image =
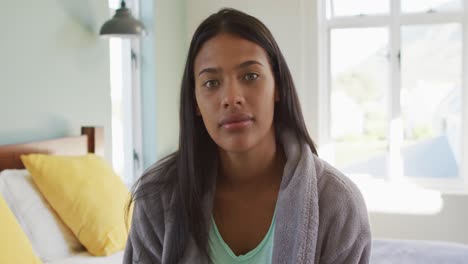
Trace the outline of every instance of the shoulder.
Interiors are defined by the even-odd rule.
[[[346,176],[340,171],[331,165],[315,156],[314,156],[317,174],[317,188],[319,199],[319,210],[321,222],[327,225],[331,223],[344,229],[353,229],[363,235],[370,235],[370,231],[367,208],[363,197],[358,187]]]
[[[169,210],[174,199],[174,174],[174,168],[168,164],[163,167],[159,164],[155,164],[144,172],[133,188],[133,210],[132,227],[138,228],[146,225],[146,229],[150,227],[159,233],[160,232],[164,232],[164,223],[167,221],[171,214]]]
[[[314,161],[317,175],[317,188],[319,199],[319,233],[318,244],[320,255],[321,263],[365,263],[369,256],[371,241],[371,234],[367,209],[363,198],[357,186],[347,177],[340,171],[318,157],[314,157]]]
[[[341,205],[352,206],[352,208],[362,210],[367,214],[367,209],[364,200],[360,191],[356,184],[340,171],[325,161],[314,155],[314,160],[317,176],[317,187],[319,194],[319,201],[321,202],[332,203],[339,207]]]
[[[168,198],[167,193],[161,186],[153,173],[147,171],[137,182],[134,188],[132,204],[133,209],[132,213],[130,230],[124,256],[124,263],[134,263],[135,261],[139,263],[162,263],[163,244],[165,233],[165,223],[167,218],[166,209],[167,208],[166,201]]]

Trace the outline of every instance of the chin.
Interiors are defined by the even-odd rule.
[[[250,146],[236,145],[230,145],[228,146],[219,146],[223,151],[231,153],[244,153],[248,152],[251,148]]]
[[[249,151],[254,145],[255,147],[255,142],[251,138],[243,136],[239,137],[240,136],[233,136],[235,137],[224,138],[215,143],[219,146],[218,147],[227,152],[231,152],[240,153]]]

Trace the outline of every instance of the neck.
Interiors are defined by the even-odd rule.
[[[220,149],[220,159],[221,163],[218,180],[218,187],[226,190],[238,192],[257,192],[262,189],[274,186],[279,186],[282,177],[284,165],[286,160],[282,147],[276,143],[274,132],[270,135],[266,137],[254,147],[247,152],[237,153],[227,152]]]

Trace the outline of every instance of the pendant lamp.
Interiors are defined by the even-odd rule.
[[[132,38],[138,38],[147,34],[146,30],[143,23],[133,17],[130,10],[126,6],[125,1],[123,0],[121,3],[121,8],[117,9],[115,14],[113,18],[109,20],[104,23],[100,30],[100,35],[106,37]]]

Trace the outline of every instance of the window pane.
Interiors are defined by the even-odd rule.
[[[462,37],[461,24],[445,24],[443,25],[422,25],[402,27],[402,87],[400,101],[401,101],[404,139],[401,151],[404,165],[404,175],[412,177],[427,177],[440,178],[455,177],[459,175],[461,135],[461,99]]]
[[[402,0],[401,7],[403,12],[420,12],[441,11],[458,11],[462,9],[461,0]]]
[[[111,9],[116,9],[120,8],[120,0],[108,0],[108,4]]]
[[[387,55],[388,45],[388,31],[384,28],[353,28],[349,29],[335,29],[331,31],[331,132],[335,148],[335,160],[334,164],[348,174],[364,174],[376,177],[386,176],[387,122],[387,101],[385,93],[387,89],[389,71]]]
[[[348,16],[365,15],[384,14],[388,14],[390,9],[390,1],[388,0],[334,0],[327,0],[327,14],[330,14],[332,17],[337,16]]]
[[[121,6],[121,0],[108,0],[108,4],[109,8],[114,9],[114,10],[120,8]],[[134,0],[125,0],[126,7],[131,8],[132,8],[133,4],[134,4]],[[112,15],[114,15],[113,13]]]

